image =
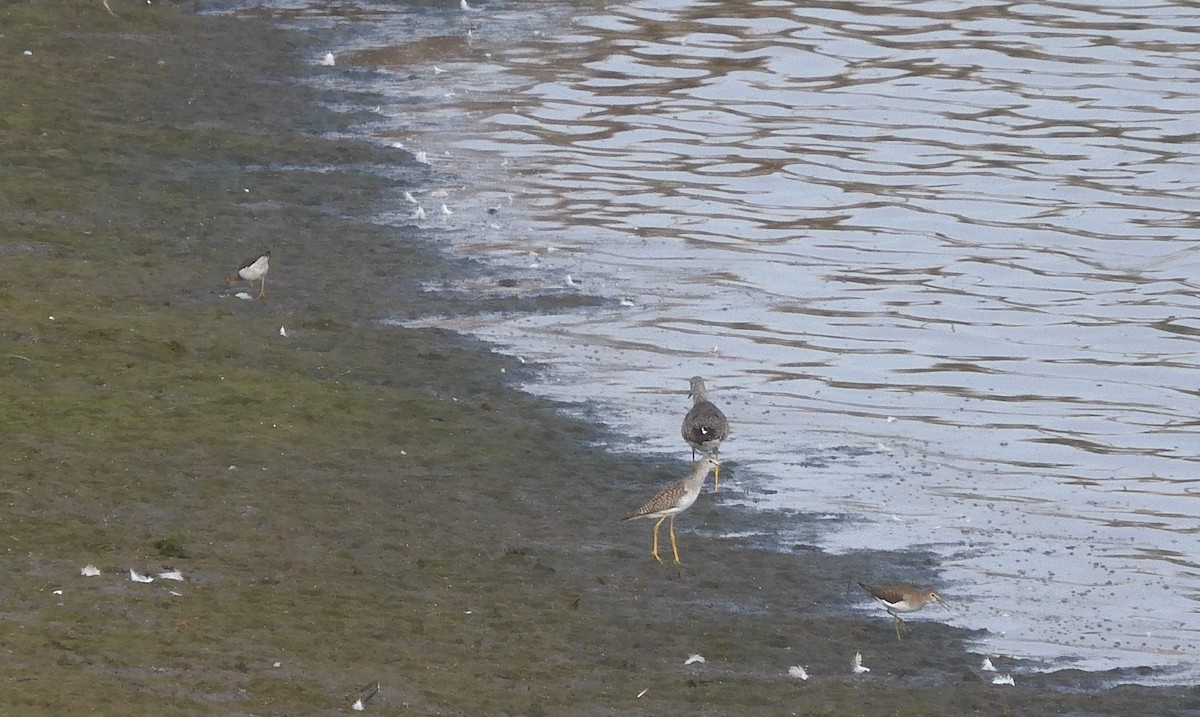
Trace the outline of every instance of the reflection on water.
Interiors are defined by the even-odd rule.
[[[346,31],[338,62],[384,69],[384,80],[331,71],[334,85],[364,82],[386,95],[378,135],[427,151],[447,194],[452,216],[425,220],[461,251],[488,258],[528,286],[611,296],[609,308],[557,315],[477,317],[461,326],[554,366],[547,385],[530,387],[560,399],[596,400],[634,448],[689,455],[677,434],[689,376],[702,373],[735,427],[723,453],[742,503],[848,517],[824,536],[825,549],[925,547],[940,554],[955,624],[989,630],[979,650],[1045,659],[1048,667],[1191,666],[1200,638],[1198,544],[1200,336],[1196,197],[1200,188],[1200,29],[1193,6],[1164,0],[1097,8],[1094,3],[784,2],[628,2],[560,7],[514,0],[493,2],[471,16],[429,4],[379,10]],[[412,208],[398,203],[393,220],[405,222]]]

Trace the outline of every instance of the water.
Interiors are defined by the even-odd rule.
[[[445,196],[417,195],[448,249],[488,260],[517,286],[464,284],[464,290],[503,293],[585,293],[608,297],[605,307],[537,315],[486,315],[453,323],[552,369],[532,392],[591,405],[630,442],[617,448],[690,456],[678,434],[689,376],[701,373],[733,424],[721,500],[795,512],[796,527],[825,518],[820,547],[832,552],[877,548],[923,548],[940,555],[943,590],[956,608],[937,617],[988,632],[978,650],[1039,660],[1044,669],[1158,666],[1170,682],[1194,679],[1200,624],[1199,504],[1200,304],[1197,196],[1200,180],[1200,18],[1188,3],[842,2],[589,2],[566,4],[497,0],[465,14],[453,3],[355,4],[354,20],[329,16],[326,6],[273,6],[299,24],[337,25],[342,42],[325,82],[383,93],[372,136],[426,152]],[[407,224],[413,208],[400,199],[384,220]],[[782,523],[776,539],[785,546],[802,532]]]

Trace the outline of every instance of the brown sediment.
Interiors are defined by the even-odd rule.
[[[320,107],[318,92],[292,82],[318,54],[305,39],[256,20],[203,17],[156,4],[65,2],[9,4],[0,9],[0,97],[0,278],[5,569],[0,704],[8,714],[327,714],[348,712],[363,685],[382,684],[367,710],[379,714],[548,715],[665,714],[1170,714],[1200,707],[1189,688],[1104,687],[1107,676],[1065,672],[1019,676],[1016,688],[994,687],[966,647],[970,634],[916,618],[904,642],[897,642],[887,619],[851,609],[865,598],[847,587],[866,577],[892,575],[936,582],[936,567],[921,554],[868,551],[834,556],[801,547],[782,552],[722,532],[771,531],[781,516],[745,513],[704,494],[680,524],[689,544],[684,565],[658,565],[647,555],[648,527],[618,522],[647,492],[677,477],[688,456],[669,464],[606,454],[594,447],[595,429],[509,387],[517,363],[449,332],[384,326],[379,318],[497,308],[436,287],[481,270],[436,253],[415,230],[382,227],[365,220],[394,189],[422,186],[429,172],[403,152],[320,137],[352,121]],[[223,285],[232,263],[259,249],[272,249],[271,292],[257,302],[231,298]],[[181,570],[188,582],[131,583],[127,570],[158,572],[166,566]],[[504,308],[534,310],[561,300],[551,294],[505,299]],[[409,168],[407,178],[385,180],[371,170],[381,162]],[[855,679],[848,668],[856,650],[873,671]],[[786,677],[794,663],[808,667],[807,683]],[[78,575],[87,562],[102,568],[98,578]],[[695,652],[707,662],[682,665]]]

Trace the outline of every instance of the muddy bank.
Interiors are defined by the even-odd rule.
[[[683,567],[649,560],[650,525],[616,520],[687,469],[679,463],[646,463],[603,453],[597,430],[507,387],[519,364],[446,332],[381,326],[379,317],[491,309],[462,294],[424,290],[482,270],[469,262],[447,259],[418,233],[360,221],[399,191],[431,180],[404,152],[320,138],[355,121],[322,108],[329,98],[295,83],[319,53],[306,38],[254,21],[194,16],[187,9],[110,2],[114,15],[97,2],[20,4],[0,8],[0,90],[8,101],[0,119],[1,276],[6,570],[2,647],[9,666],[0,701],[11,714],[117,713],[283,715],[348,713],[362,685],[382,683],[370,712],[490,715],[707,714],[1168,714],[1200,709],[1190,688],[1104,687],[1123,675],[1020,675],[1014,688],[993,687],[965,646],[971,635],[914,619],[910,638],[898,643],[886,618],[853,611],[866,600],[846,586],[863,577],[937,582],[937,567],[923,555],[869,552],[833,557],[798,545],[788,554],[714,536],[728,530],[770,530],[774,518],[803,522],[808,516],[747,516],[708,494],[678,521]],[[273,263],[264,301],[230,297],[222,280],[241,260],[269,247]],[[154,573],[180,569],[186,582],[131,583],[128,569]],[[557,299],[530,295],[507,308],[536,311]],[[848,664],[858,650],[872,672],[852,678]],[[808,666],[808,683],[786,677],[790,665]],[[397,179],[380,179],[381,165],[406,168]],[[102,569],[98,578],[78,575],[87,562]],[[695,652],[707,662],[682,665]]]

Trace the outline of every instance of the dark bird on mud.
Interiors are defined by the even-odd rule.
[[[649,501],[628,516],[624,520],[640,518],[659,518],[654,527],[652,556],[657,562],[662,562],[658,552],[658,539],[660,526],[664,520],[670,519],[670,537],[675,563],[680,563],[674,527],[674,516],[686,510],[694,504],[707,477],[709,471],[719,466],[717,460],[710,456],[706,456],[693,465],[692,471],[688,476],[673,483],[664,488]]]
[[[690,378],[690,388],[689,395],[694,399],[694,404],[683,419],[681,430],[682,437],[693,449],[692,457],[695,461],[697,451],[719,458],[719,450],[721,443],[729,437],[729,424],[721,410],[708,400],[704,379],[698,375]],[[714,474],[714,492],[719,492],[719,466]]]
[[[228,277],[226,285],[231,286],[240,280],[250,281],[252,290],[254,281],[261,281],[258,298],[265,298],[265,282],[269,267],[270,250],[248,261]]]
[[[929,603],[934,602],[945,606],[943,599],[938,591],[928,588],[923,588],[907,585],[895,585],[871,586],[859,581],[859,586],[874,598],[884,605],[888,613],[893,617],[897,640],[901,639],[900,629],[904,622],[897,613],[911,613],[919,610]]]

